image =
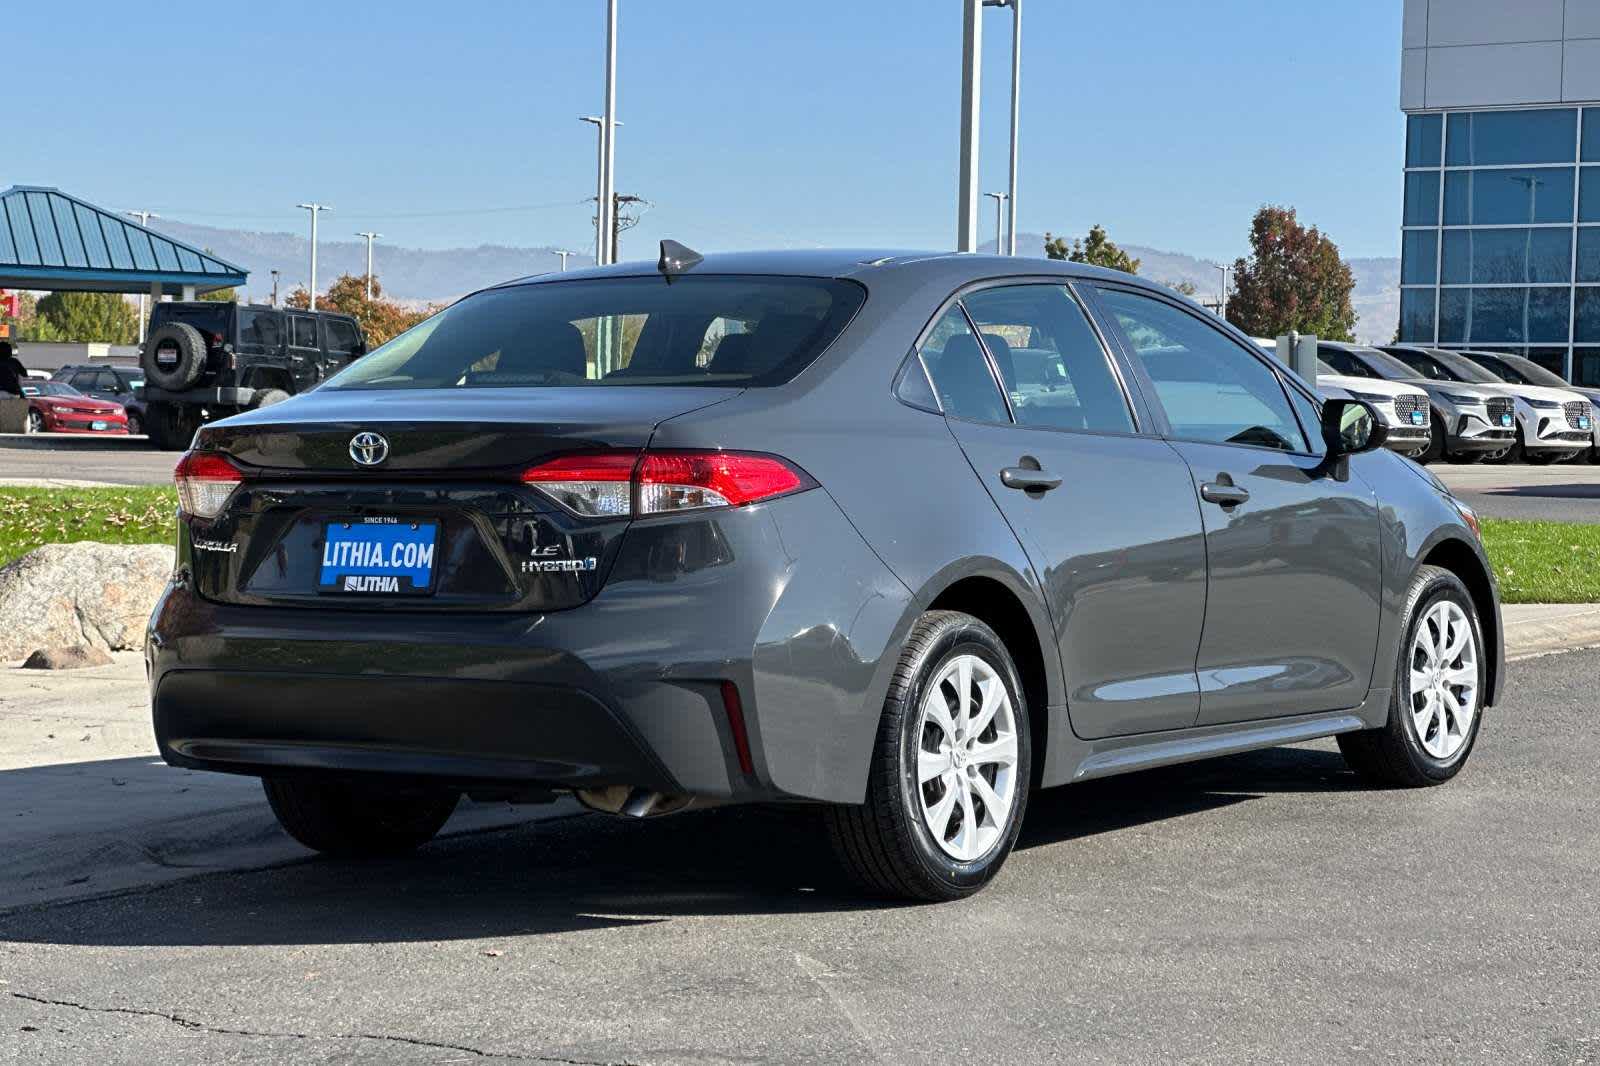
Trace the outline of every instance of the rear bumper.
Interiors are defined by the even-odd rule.
[[[243,387],[201,387],[176,393],[147,384],[141,387],[140,399],[147,404],[154,402],[248,407],[253,403],[257,390]]]
[[[181,532],[178,573],[156,607],[146,644],[155,732],[162,757],[175,766],[258,775],[299,772],[392,775],[451,783],[582,789],[616,784],[737,801],[782,798],[860,802],[881,706],[909,617],[910,595],[866,546],[825,492],[814,490],[757,507],[637,525],[627,533],[607,586],[585,606],[546,613],[341,610],[220,604],[200,596],[186,573],[191,551]],[[672,549],[673,530],[713,522],[729,548],[725,560],[695,571],[669,572],[664,567],[690,556]],[[723,689],[729,681],[737,692],[751,763],[746,772]]]

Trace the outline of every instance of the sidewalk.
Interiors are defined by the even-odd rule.
[[[1506,631],[1506,658],[1513,661],[1540,655],[1600,646],[1600,604],[1535,605],[1506,605],[1502,607],[1502,616]]]

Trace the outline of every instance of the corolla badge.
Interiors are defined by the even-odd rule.
[[[381,435],[375,432],[365,431],[357,434],[351,439],[348,450],[352,459],[357,465],[369,467],[376,466],[384,462],[389,452],[389,442]]]

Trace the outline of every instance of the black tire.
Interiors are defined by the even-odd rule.
[[[128,434],[137,436],[145,434],[145,429],[143,417],[136,411],[129,410],[127,413],[128,429]]]
[[[43,415],[38,411],[30,409],[27,414],[24,432],[27,434],[35,434],[45,432],[45,425]]]
[[[927,901],[949,901],[974,894],[996,875],[1012,849],[1025,814],[1032,772],[1028,709],[1010,654],[992,629],[972,616],[952,611],[932,611],[921,616],[909,634],[886,699],[871,764],[865,804],[828,808],[826,815],[830,838],[841,865],[856,883],[872,894]],[[931,780],[926,786],[917,782],[917,753],[923,744],[920,708],[945,664],[965,653],[981,658],[1002,681],[1012,704],[1017,754],[1012,770],[1015,792],[1008,821],[984,852],[968,862],[953,858],[936,842],[922,815],[920,789],[945,787]]]
[[[460,797],[453,791],[401,787],[328,778],[263,778],[264,792],[279,823],[298,843],[323,854],[348,857],[375,857],[405,854],[430,841],[447,822]]]
[[[1444,421],[1437,411],[1432,411],[1431,416],[1431,440],[1429,446],[1422,454],[1418,461],[1423,464],[1433,463],[1446,459],[1448,454],[1448,446]]]
[[[275,405],[291,398],[291,394],[285,390],[271,388],[258,391],[255,396],[253,406],[258,409]]]
[[[1440,784],[1456,776],[1474,747],[1483,718],[1482,698],[1486,685],[1487,654],[1478,613],[1465,584],[1453,573],[1436,566],[1420,566],[1405,600],[1403,636],[1397,657],[1388,720],[1381,728],[1338,735],[1337,742],[1348,765],[1370,783],[1392,787],[1420,787]],[[1446,598],[1461,608],[1469,623],[1477,661],[1477,705],[1466,734],[1458,749],[1446,759],[1437,758],[1424,749],[1412,712],[1413,698],[1410,679],[1415,637],[1430,608]]]
[[[1566,457],[1564,453],[1542,450],[1529,452],[1524,450],[1524,460],[1528,465],[1546,466],[1561,461]]]
[[[206,369],[207,347],[206,340],[196,328],[186,323],[167,323],[153,331],[147,339],[141,357],[141,366],[148,380],[160,388],[180,392],[191,387],[200,379]]]
[[[1520,464],[1527,461],[1527,454],[1522,430],[1519,425],[1515,432],[1515,441],[1508,450],[1495,461],[1508,465]]]
[[[150,403],[146,410],[146,429],[149,439],[157,449],[165,451],[184,451],[188,448],[200,423],[198,409],[186,404]]]

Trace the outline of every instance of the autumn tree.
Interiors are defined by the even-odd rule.
[[[1141,260],[1131,257],[1108,238],[1106,230],[1098,224],[1092,226],[1086,239],[1073,239],[1069,248],[1065,237],[1055,237],[1047,232],[1045,236],[1045,253],[1048,258],[1094,265],[1137,275]]]
[[[1316,228],[1299,224],[1294,209],[1268,205],[1257,211],[1251,226],[1251,256],[1237,260],[1232,269],[1234,285],[1227,304],[1227,319],[1248,334],[1270,338],[1293,330],[1330,340],[1351,341],[1358,316],[1350,301],[1355,282],[1350,266],[1342,259],[1336,245]]]
[[[352,315],[360,323],[370,347],[376,347],[428,318],[440,308],[436,306],[415,310],[382,298],[382,288],[377,278],[373,279],[371,300],[366,295],[365,277],[346,274],[337,278],[317,300],[317,309]],[[284,301],[288,307],[304,309],[309,306],[309,297],[305,288],[297,288]]]
[[[138,331],[138,316],[136,310],[121,295],[110,293],[72,292],[54,292],[38,300],[34,322],[28,330],[29,339],[40,341],[95,342],[118,344],[130,344],[136,342]]]

